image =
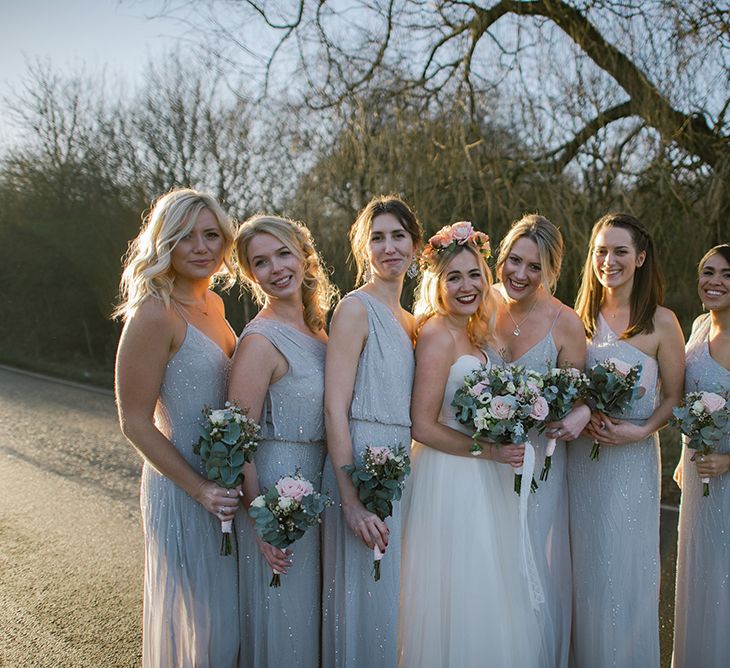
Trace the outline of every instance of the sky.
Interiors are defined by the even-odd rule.
[[[0,143],[12,139],[14,131],[2,114],[2,100],[21,87],[28,60],[48,59],[57,71],[78,71],[83,67],[92,71],[100,71],[105,67],[107,72],[131,83],[142,76],[148,62],[176,46],[190,28],[169,18],[154,18],[163,3],[159,0],[0,0]]]

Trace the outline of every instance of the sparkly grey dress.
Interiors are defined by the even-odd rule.
[[[143,665],[148,668],[164,666],[187,667],[230,668],[237,665],[239,646],[238,601],[238,574],[236,556],[219,556],[221,536],[220,521],[180,488],[145,462],[141,482],[141,511],[145,536],[145,561],[143,639]],[[203,406],[223,407],[230,360],[223,350],[193,325],[188,324],[184,342],[166,367],[155,412],[155,423],[193,468],[203,474],[202,462],[193,452],[193,445],[198,439],[198,425],[203,423]]]
[[[320,536],[319,526],[310,527],[305,534],[289,548],[293,552],[292,565],[282,578],[280,588],[268,587],[273,573],[260,552],[255,539],[255,528],[242,508],[236,519],[239,554],[241,633],[240,665],[258,668],[288,666],[315,668],[319,665],[319,644],[321,603]],[[254,334],[262,335],[286,358],[289,368],[283,377],[269,387],[260,420],[263,438],[254,456],[261,491],[274,485],[281,476],[294,474],[297,470],[319,490],[325,453],[323,408],[325,344],[296,329],[272,319],[257,317],[243,331],[241,338]]]
[[[541,667],[567,668],[569,655],[571,624],[572,586],[569,533],[568,526],[567,456],[565,441],[558,441],[552,457],[549,478],[545,481],[538,481],[545,459],[547,437],[532,429],[529,434],[529,440],[535,448],[535,477],[540,488],[529,497],[528,514],[528,527],[536,564],[545,595],[545,604],[542,616],[544,627],[542,635],[544,644],[541,654]],[[553,337],[552,328],[545,337],[512,363],[524,366],[543,374],[556,365],[558,353]],[[496,365],[504,364],[503,359],[489,348],[490,361]]]
[[[326,461],[323,487],[331,492],[336,503],[325,512],[323,528],[323,621],[322,665],[326,668],[337,667],[362,668],[372,666],[391,668],[396,667],[400,585],[401,503],[395,502],[393,516],[385,520],[390,532],[387,552],[381,562],[381,580],[375,583],[372,576],[373,553],[348,528],[341,513],[339,493],[331,463]],[[414,371],[414,358],[411,340],[388,307],[362,290],[351,292],[347,298],[360,300],[367,309],[369,332],[359,362],[350,410],[350,430],[356,463],[360,464],[365,446],[410,446],[410,401]]]
[[[660,458],[658,433],[654,433],[642,441],[615,447],[601,446],[599,461],[590,460],[591,439],[582,438],[568,444],[568,478],[570,513],[570,531],[573,572],[573,609],[571,663],[575,668],[659,668],[658,602],[660,566],[659,547]],[[629,341],[620,340],[600,315],[595,336],[588,344],[586,369],[612,356],[632,365],[640,362],[643,366],[640,384],[647,390],[619,418],[640,424],[650,417],[658,402],[659,390],[657,361],[634,347]]]
[[[709,479],[709,496],[702,497],[702,483],[690,458],[693,452],[684,447],[682,456],[683,480],[680,514],[676,590],[673,668],[728,668],[730,662],[730,473]],[[699,322],[688,343],[686,357],[685,391],[708,391],[720,393],[730,388],[730,372],[710,356],[708,341],[710,315]],[[715,451],[730,454],[730,430],[726,430]]]

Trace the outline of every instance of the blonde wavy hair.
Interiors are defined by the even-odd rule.
[[[439,253],[435,262],[425,268],[420,282],[414,307],[414,313],[416,320],[416,337],[427,320],[435,315],[448,315],[443,302],[443,286],[442,282],[447,266],[456,255],[462,252],[471,252],[476,259],[485,283],[482,293],[482,300],[476,312],[470,316],[467,326],[467,334],[470,341],[475,347],[484,347],[491,339],[494,331],[496,316],[496,302],[491,292],[492,280],[491,272],[481,252],[471,241],[463,245],[455,244]]]
[[[537,245],[542,271],[542,283],[547,292],[553,293],[557,284],[561,269],[564,249],[562,234],[556,226],[546,218],[537,214],[528,214],[513,223],[507,234],[500,243],[498,251],[498,257],[495,267],[495,273],[501,282],[502,269],[516,241],[523,237],[531,240]]]
[[[255,235],[262,233],[270,234],[287,247],[304,265],[304,274],[302,284],[302,297],[304,308],[304,320],[309,329],[315,333],[325,328],[327,315],[339,293],[338,289],[331,282],[323,261],[316,248],[311,232],[303,223],[271,215],[255,215],[244,222],[239,229],[235,241],[235,257],[238,275],[253,295],[259,305],[264,306],[267,300],[266,294],[254,277],[247,254],[249,244]]]
[[[119,302],[111,317],[127,320],[148,296],[158,298],[169,308],[175,277],[171,257],[172,252],[181,239],[191,232],[201,212],[208,209],[215,217],[226,243],[222,269],[211,277],[211,283],[222,282],[226,287],[234,282],[234,271],[232,257],[234,234],[234,223],[214,198],[206,193],[187,188],[176,188],[158,198],[144,219],[140,233],[130,244],[123,260],[124,268],[121,279]]]

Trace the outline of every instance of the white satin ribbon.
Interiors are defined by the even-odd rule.
[[[527,512],[535,465],[535,450],[530,442],[526,440],[522,471],[516,469],[517,473],[523,473],[519,502],[519,528],[522,566],[528,588],[533,609],[537,610],[545,600],[542,585],[537,570],[532,549],[527,522]]]

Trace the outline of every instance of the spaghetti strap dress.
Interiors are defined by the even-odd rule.
[[[310,527],[289,549],[293,552],[292,563],[279,588],[269,588],[272,572],[257,546],[255,528],[245,509],[240,509],[236,518],[239,558],[241,633],[240,665],[264,668],[287,665],[314,668],[319,665],[319,645],[321,600],[320,535],[319,526]],[[326,448],[324,438],[323,399],[326,344],[290,326],[268,318],[256,317],[244,328],[241,339],[256,333],[263,336],[287,359],[288,369],[284,376],[270,386],[265,399],[261,419],[262,439],[254,456],[260,491],[272,487],[281,476],[294,474],[297,470],[319,490]]]
[[[567,460],[566,443],[558,440],[551,461],[551,467],[547,481],[538,481],[539,489],[529,496],[527,522],[536,564],[544,590],[545,604],[542,619],[544,626],[542,637],[544,644],[540,665],[546,668],[567,668],[569,658],[572,603],[572,580],[568,516]],[[513,362],[543,374],[557,365],[558,352],[553,336],[553,330],[562,310],[562,305],[546,336]],[[545,460],[547,437],[534,429],[529,432],[529,440],[535,450],[535,480],[540,476]],[[496,364],[504,364],[500,357],[489,350],[491,361]]]
[[[145,558],[143,636],[143,667],[150,668],[165,666],[181,668],[233,668],[237,665],[239,646],[238,599],[238,573],[236,557],[219,555],[221,535],[220,521],[174,483],[145,462],[141,482],[141,511],[145,537]],[[157,426],[193,468],[205,477],[201,460],[193,451],[193,444],[198,442],[198,426],[204,423],[203,406],[223,407],[230,360],[221,348],[202,332],[188,322],[184,342],[166,366],[154,417]]]
[[[344,521],[338,489],[331,461],[326,459],[323,488],[331,494],[335,503],[325,511],[322,530],[323,546],[323,609],[322,664],[325,668],[361,668],[367,666],[396,667],[400,584],[401,505],[394,502],[393,515],[385,520],[390,532],[387,550],[381,562],[381,579],[375,582],[372,575],[373,552],[355,536]],[[410,402],[415,365],[412,341],[388,306],[360,289],[349,293],[346,299],[359,299],[367,310],[368,335],[359,359],[350,411],[350,431],[355,462],[359,465],[366,446],[405,446],[410,452]]]
[[[702,497],[702,483],[690,458],[695,452],[684,445],[682,457],[683,480],[680,510],[675,612],[673,668],[727,668],[730,664],[730,524],[730,472],[709,480],[709,496]],[[708,314],[696,327],[687,346],[686,356],[685,391],[702,391],[725,393],[730,387],[730,372],[710,356],[708,338],[711,318]],[[730,454],[730,428],[726,428],[714,452]]]
[[[613,447],[601,446],[599,461],[590,459],[592,440],[584,437],[568,444],[568,479],[573,580],[573,614],[571,650],[571,666],[578,668],[659,668],[658,604],[660,567],[659,539],[660,467],[659,437],[656,432],[639,442]],[[649,418],[658,403],[660,389],[657,359],[647,355],[613,332],[603,317],[599,315],[596,334],[588,343],[586,369],[612,356],[632,365],[642,363],[640,383],[646,392],[618,418],[641,424]]]

